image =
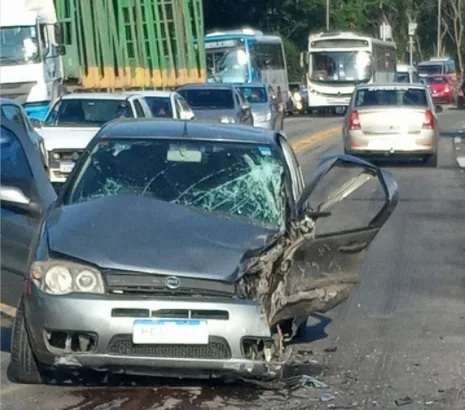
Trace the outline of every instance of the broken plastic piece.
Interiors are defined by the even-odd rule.
[[[405,397],[400,399],[396,399],[395,402],[395,404],[399,407],[410,404],[414,403],[413,402],[413,400],[408,396]]]
[[[302,375],[301,382],[302,382],[302,386],[308,387],[319,388],[327,388],[328,386],[323,382],[322,382],[311,376],[306,375]]]

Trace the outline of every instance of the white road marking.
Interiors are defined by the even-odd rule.
[[[456,144],[460,144],[462,142],[462,138],[460,137],[455,137],[454,139],[454,143]]]

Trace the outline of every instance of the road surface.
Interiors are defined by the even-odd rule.
[[[465,326],[465,172],[458,166],[465,153],[465,119],[462,112],[450,109],[440,115],[442,132],[438,169],[387,163],[381,165],[393,172],[399,184],[400,202],[394,214],[373,243],[361,271],[361,283],[350,299],[329,314],[310,318],[304,340],[294,346],[294,358],[288,374],[312,376],[327,387],[311,387],[311,380],[304,386],[269,386],[265,389],[251,384],[224,385],[212,382],[182,381],[156,381],[148,378],[110,377],[104,381],[89,377],[74,381],[72,385],[28,386],[9,383],[6,374],[10,333],[9,319],[4,317],[2,323],[1,380],[2,384],[1,409],[92,410],[122,409],[126,410],[225,409],[384,409],[437,409],[452,410],[465,409],[465,354],[463,346]],[[341,152],[340,118],[294,118],[286,120],[285,129],[299,156],[303,168],[307,174],[323,155]],[[350,220],[356,214],[354,210],[345,217]]]

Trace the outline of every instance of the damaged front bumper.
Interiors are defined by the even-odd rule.
[[[25,315],[34,352],[39,362],[46,366],[74,368],[90,368],[96,370],[152,375],[196,376],[219,377],[228,373],[247,378],[276,376],[286,359],[277,353],[271,332],[258,303],[238,300],[218,301],[202,301],[182,300],[178,297],[160,300],[148,300],[144,298],[130,298],[84,295],[54,296],[46,294],[33,286],[30,295],[25,297]],[[207,317],[209,342],[205,345],[183,343],[166,345],[134,344],[132,338],[135,320],[145,312],[151,318],[156,317],[156,312],[169,312],[173,315],[186,310]],[[210,318],[213,312],[218,318]]]

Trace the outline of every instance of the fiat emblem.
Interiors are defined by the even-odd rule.
[[[179,288],[180,286],[180,279],[174,276],[169,276],[171,277],[167,277],[165,281],[165,284],[168,289],[174,290]]]

